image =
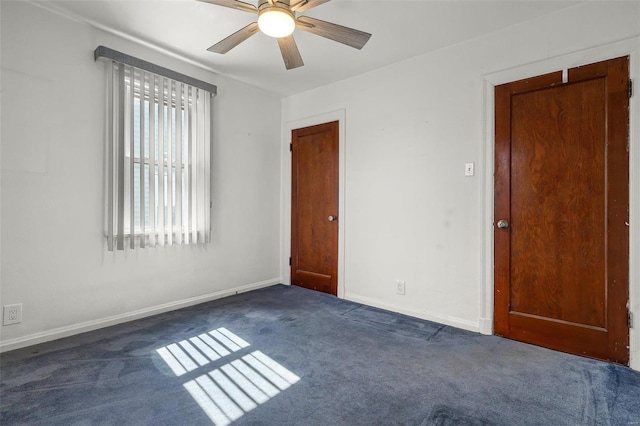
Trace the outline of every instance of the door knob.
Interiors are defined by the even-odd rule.
[[[497,222],[497,227],[501,229],[505,229],[509,228],[509,223],[507,220],[503,219]]]
[[[331,214],[328,218],[328,221],[332,222],[336,220],[338,218],[332,215]]]

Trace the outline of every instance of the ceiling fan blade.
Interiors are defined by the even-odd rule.
[[[231,8],[248,12],[257,13],[258,10],[256,6],[252,4],[239,1],[235,0],[199,0],[199,1],[212,4]]]
[[[277,39],[286,68],[288,70],[300,67],[304,65],[304,63],[302,59],[296,43],[292,35],[285,37]]]
[[[303,12],[312,8],[320,5],[331,0],[302,0],[296,1],[294,0],[291,6],[291,10],[295,12]]]
[[[212,52],[222,54],[226,53],[230,50],[238,45],[259,31],[258,22],[253,22],[240,30],[236,32],[212,46],[207,49]]]
[[[330,39],[355,48],[360,50],[366,44],[371,36],[371,34],[336,24],[304,16],[299,16],[296,21],[296,27],[301,30],[305,31]]]

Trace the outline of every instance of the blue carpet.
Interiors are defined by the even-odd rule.
[[[112,327],[2,354],[0,361],[0,425],[125,425],[460,425],[640,425],[640,373],[619,365],[578,357],[493,336],[485,336],[357,304],[296,287],[279,285]]]

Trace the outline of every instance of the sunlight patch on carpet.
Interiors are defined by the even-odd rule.
[[[221,363],[225,364],[185,382],[183,386],[216,426],[226,426],[301,380],[298,376],[259,350],[243,355],[238,352],[251,346],[248,342],[225,328],[218,329],[157,349],[157,353],[177,377],[190,373],[197,374],[204,367],[211,368]]]

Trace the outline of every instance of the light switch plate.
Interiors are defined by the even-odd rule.
[[[475,163],[471,162],[472,163],[465,163],[465,177],[474,176],[475,172]]]

